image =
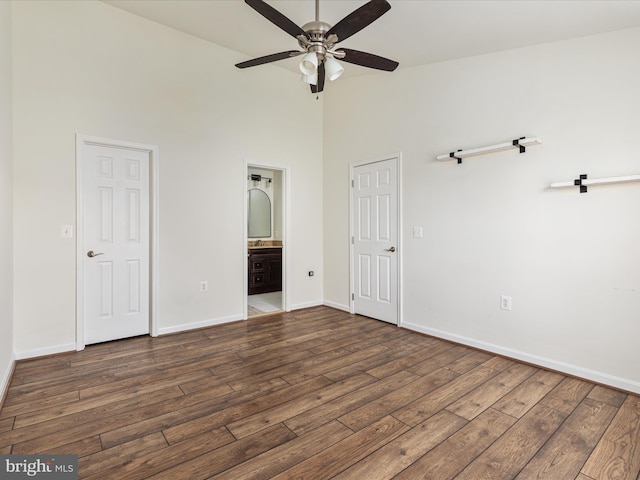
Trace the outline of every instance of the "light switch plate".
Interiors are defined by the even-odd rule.
[[[512,298],[513,297],[509,296],[502,295],[500,301],[500,308],[503,310],[511,311],[512,309]]]

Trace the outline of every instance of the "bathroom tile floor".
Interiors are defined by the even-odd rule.
[[[248,298],[248,312],[249,316],[275,312],[282,310],[282,291],[274,292],[261,294],[249,295]]]

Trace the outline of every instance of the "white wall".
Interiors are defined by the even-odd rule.
[[[0,402],[2,397],[12,369],[13,359],[13,289],[12,285],[13,257],[12,172],[12,103],[11,96],[12,84],[11,61],[11,4],[7,2],[0,2]]]
[[[347,307],[349,295],[348,240],[348,163],[400,151],[403,156],[403,239],[404,325],[640,392],[637,349],[640,280],[638,211],[640,191],[636,184],[591,188],[589,194],[545,189],[549,183],[587,173],[592,177],[639,173],[633,141],[639,128],[640,60],[634,48],[640,41],[640,29],[636,29],[382,74],[341,80],[325,95],[324,138],[318,136],[324,108],[291,73],[269,66],[243,71],[234,68],[238,54],[94,1],[14,2],[13,7],[13,248],[11,238],[11,182],[0,192],[0,256],[5,263],[14,257],[13,307],[15,350],[20,357],[73,348],[75,336],[75,243],[60,237],[60,225],[75,223],[75,132],[160,145],[160,328],[169,331],[238,318],[242,314],[244,161],[282,164],[291,166],[291,300],[294,308],[319,303],[323,294],[326,302]],[[0,1],[0,100],[2,104],[0,166],[5,184],[11,173],[10,87],[9,3]],[[464,165],[434,162],[435,154],[517,138],[522,135],[538,135],[546,142],[522,155],[509,152],[464,161]],[[1,290],[0,325],[3,334],[11,329],[10,265],[0,273]],[[502,293],[514,297],[512,312],[499,311],[498,300]],[[425,227],[423,240],[409,237],[413,225]],[[199,281],[209,280],[209,294],[198,293]],[[299,151],[316,153],[300,158]]]
[[[349,303],[348,236],[348,163],[400,151],[403,156],[403,326],[474,345],[634,391],[640,392],[638,341],[640,331],[640,184],[591,187],[588,194],[547,189],[550,182],[572,180],[584,172],[593,178],[640,173],[640,155],[637,149],[640,96],[640,28],[358,78],[342,80],[325,99],[324,136],[324,215],[325,301],[346,307]],[[463,164],[435,162],[436,154],[506,141],[523,136],[540,136],[545,143],[520,154],[513,151],[465,160]],[[500,294],[513,296],[513,311],[499,309]],[[424,239],[411,238],[412,226],[424,226]]]
[[[241,318],[243,306],[243,275],[246,246],[243,241],[243,206],[246,193],[245,159],[289,165],[292,173],[291,266],[291,303],[294,307],[322,301],[322,283],[307,279],[308,264],[322,265],[322,186],[315,180],[322,176],[321,140],[316,133],[321,126],[322,107],[294,74],[270,65],[242,71],[232,65],[245,59],[238,54],[95,1],[19,1],[13,5],[15,196],[15,350],[19,357],[75,348],[75,241],[60,238],[60,225],[75,223],[75,133],[158,145],[160,149],[160,268],[159,325],[161,333]],[[199,293],[199,281],[209,281],[209,293]],[[297,152],[316,152],[301,158]]]

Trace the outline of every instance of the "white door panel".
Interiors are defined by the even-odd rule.
[[[354,167],[353,174],[352,203],[353,207],[352,218],[354,273],[353,311],[357,313],[396,324],[398,323],[398,224],[398,158],[390,159]]]
[[[83,289],[84,293],[83,310],[85,344],[95,343],[149,333],[149,234],[149,178],[150,156],[148,151],[86,144],[82,150],[83,246]]]

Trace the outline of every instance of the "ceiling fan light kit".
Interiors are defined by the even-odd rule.
[[[284,31],[298,40],[301,51],[293,50],[268,55],[236,64],[237,68],[245,68],[264,64],[304,54],[299,66],[303,81],[310,84],[312,93],[323,92],[325,76],[332,82],[342,75],[344,68],[335,58],[354,64],[385,71],[392,71],[397,68],[398,62],[365,52],[344,48],[334,50],[335,44],[348,38],[364,28],[388,11],[392,6],[385,0],[372,0],[357,9],[333,26],[319,20],[319,0],[315,2],[316,20],[305,24],[302,28],[262,0],[244,0],[248,5]]]

